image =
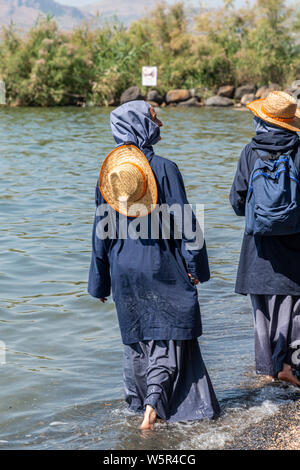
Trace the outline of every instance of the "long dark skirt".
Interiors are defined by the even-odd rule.
[[[124,374],[125,398],[131,411],[138,413],[143,413],[147,404],[156,410],[158,416],[164,420],[169,422],[197,420],[205,418],[213,418],[218,416],[220,411],[219,405],[201,355],[197,338],[190,340],[176,340],[162,341],[154,340],[135,343],[124,347]]]
[[[283,363],[295,366],[296,364],[295,356],[297,355],[296,349],[300,339],[300,296],[268,295],[255,295],[251,294],[251,300],[254,312],[255,346],[256,372],[259,374],[270,375],[274,377],[283,369]]]

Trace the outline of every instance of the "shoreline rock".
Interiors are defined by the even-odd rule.
[[[253,94],[246,94],[242,96],[240,103],[244,106],[245,106],[251,102],[255,100],[255,94],[251,93]]]
[[[164,100],[162,96],[158,90],[153,89],[153,90],[148,91],[147,95],[146,100],[149,101],[157,103],[157,105],[161,105],[162,104]]]
[[[226,86],[221,86],[218,90],[217,95],[229,98],[233,98],[234,96],[235,91],[235,87],[232,85],[224,85]]]
[[[204,107],[202,106],[228,107],[232,106],[242,109],[250,102],[256,99],[265,99],[271,91],[279,91],[283,89],[278,83],[272,83],[257,88],[256,84],[249,84],[240,86],[235,89],[234,85],[223,85],[218,88],[212,96],[213,91],[203,86],[192,89],[172,89],[163,95],[157,87],[146,91],[138,86],[132,86],[123,91],[120,98],[113,95],[99,104],[97,101],[97,96],[86,101],[78,101],[71,106],[93,107],[106,106],[113,107],[135,100],[144,100],[156,107]],[[298,107],[300,107],[300,80],[294,80],[294,82],[283,90],[298,99]],[[18,98],[14,99],[8,96],[7,107],[21,107],[22,105]]]
[[[120,104],[125,104],[123,103],[129,102],[135,100],[144,100],[145,98],[142,93],[139,87],[137,86],[133,86],[128,88],[122,93],[120,100]]]
[[[189,100],[191,98],[191,94],[190,90],[180,89],[173,89],[175,90],[171,90],[166,94],[165,99],[166,103],[169,105],[175,103],[177,103]]]
[[[206,100],[205,103],[206,106],[225,107],[233,106],[234,105],[234,101],[231,99],[223,96],[215,95]]]
[[[193,97],[192,97],[186,101],[181,102],[176,105],[179,107],[199,107],[203,106],[196,96],[195,96]]]
[[[248,84],[239,87],[235,90],[234,97],[235,100],[241,100],[244,95],[249,94],[255,94],[257,89],[255,84]]]
[[[280,85],[279,85],[275,83],[271,83],[270,85],[261,87],[257,90],[256,95],[255,94],[256,99],[262,99],[266,98],[271,91],[278,91],[281,89]]]

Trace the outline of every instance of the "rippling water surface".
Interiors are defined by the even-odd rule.
[[[165,109],[158,112],[164,123],[162,141],[155,147],[158,154],[176,161],[183,173],[190,202],[205,204],[205,231],[212,272],[212,280],[198,288],[205,333],[200,340],[202,352],[222,407],[222,416],[218,421],[192,424],[160,425],[145,439],[137,428],[141,419],[128,414],[123,400],[122,377],[122,347],[114,304],[110,300],[104,306],[87,294],[87,278],[89,265],[91,231],[94,214],[94,189],[102,160],[113,146],[109,125],[109,109],[0,109],[0,227],[1,232],[0,299],[0,340],[6,344],[6,365],[0,365],[0,448],[149,449],[189,449],[220,448],[246,426],[275,411],[288,396],[286,390],[258,382],[254,375],[251,309],[247,298],[233,293],[242,232],[243,221],[234,215],[228,203],[228,195],[240,151],[253,134],[250,113],[236,110],[200,109]]]

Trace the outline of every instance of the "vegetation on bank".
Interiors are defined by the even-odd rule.
[[[300,76],[300,15],[286,6],[285,0],[257,0],[252,8],[245,1],[245,7],[235,11],[232,0],[224,0],[223,7],[213,11],[202,8],[195,13],[181,2],[171,6],[164,3],[158,4],[155,10],[145,18],[133,23],[127,29],[115,20],[95,29],[85,23],[69,33],[60,31],[52,18],[42,19],[25,35],[17,32],[13,25],[2,30],[0,46],[0,78],[6,82],[8,104],[30,106],[75,105],[92,102],[98,105],[116,104],[122,92],[131,85],[141,85],[141,66],[146,65],[158,65],[158,90],[163,94],[173,88],[198,88],[205,87],[213,91],[219,86],[227,84],[239,85],[251,82],[259,86],[274,82],[284,86]]]

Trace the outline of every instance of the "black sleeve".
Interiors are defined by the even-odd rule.
[[[88,284],[88,291],[91,296],[98,298],[109,297],[111,290],[111,286],[110,267],[107,252],[107,241],[100,236],[99,235],[98,224],[104,216],[99,214],[98,210],[101,205],[105,206],[105,202],[101,194],[97,185],[96,187],[95,198],[96,209],[92,235],[92,250]]]
[[[246,146],[242,152],[237,166],[236,172],[229,196],[230,202],[235,212],[239,216],[245,216],[245,206],[248,189],[248,185],[250,176],[249,161],[249,155],[248,146]]]

